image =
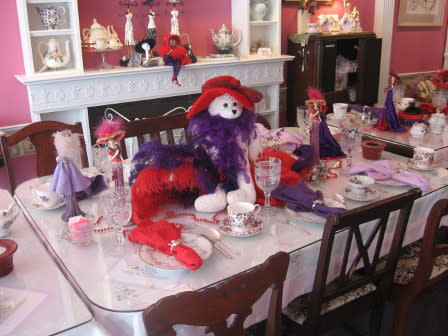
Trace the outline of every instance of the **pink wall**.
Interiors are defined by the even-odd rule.
[[[392,71],[399,73],[420,72],[437,70],[443,68],[443,57],[445,46],[447,26],[448,8],[448,3],[445,7],[443,23],[441,27],[400,27],[397,25],[398,21],[398,10],[399,2],[397,0],[395,6],[394,29],[392,42],[393,46],[392,50],[390,67]]]
[[[26,89],[14,76],[16,74],[22,74],[24,71],[20,36],[16,6],[16,1],[10,0],[2,2],[0,14],[0,31],[2,32],[1,43],[3,46],[0,56],[0,63],[1,67],[0,76],[0,126],[27,123],[31,121],[29,110],[28,99]]]

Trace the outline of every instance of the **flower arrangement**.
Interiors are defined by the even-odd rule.
[[[320,8],[319,4],[314,0],[300,0],[298,4],[298,8],[302,10],[302,12],[304,12],[306,11],[312,15],[315,15],[315,11]]]

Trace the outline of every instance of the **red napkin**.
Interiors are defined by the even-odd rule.
[[[181,243],[181,234],[183,227],[179,225],[169,222],[163,219],[157,221],[145,220],[139,225],[131,231],[128,238],[132,241],[150,246],[160,251],[165,254],[174,256],[179,261],[188,268],[194,270],[200,267],[203,261],[199,255],[191,248]]]

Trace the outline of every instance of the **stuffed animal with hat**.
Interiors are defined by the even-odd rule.
[[[256,133],[254,103],[261,100],[262,95],[257,91],[241,85],[239,80],[230,76],[221,76],[209,80],[202,85],[202,93],[187,114],[189,121],[188,131],[191,139],[188,144],[170,145],[163,145],[156,141],[152,141],[143,145],[133,159],[133,168],[130,179],[132,186],[133,217],[136,223],[155,214],[160,205],[170,200],[194,205],[198,212],[214,212],[224,209],[228,203],[239,201],[255,202],[256,196],[254,184],[249,170],[249,160],[254,160],[263,149]]]

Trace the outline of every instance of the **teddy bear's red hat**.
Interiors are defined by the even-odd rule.
[[[187,118],[191,118],[202,111],[208,108],[209,105],[214,99],[227,93],[231,96],[246,108],[249,109],[254,109],[254,103],[259,102],[262,98],[262,94],[255,90],[241,85],[239,80],[231,76],[219,76],[206,81],[202,86],[202,94],[195,102],[187,114]]]

